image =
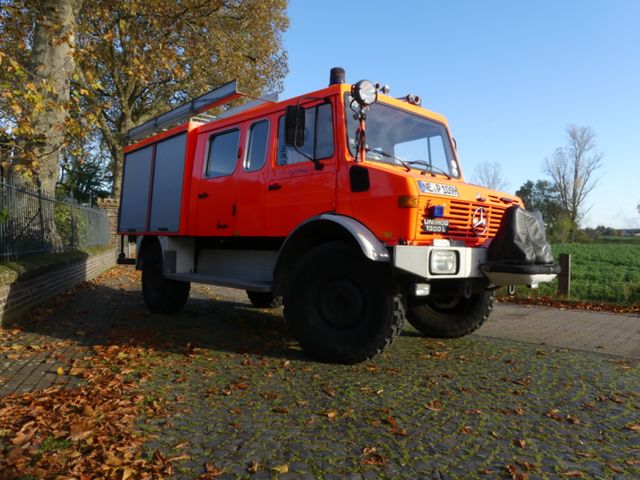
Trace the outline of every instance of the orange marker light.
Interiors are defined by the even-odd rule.
[[[398,197],[398,207],[403,208],[417,208],[418,206],[418,196],[407,195],[403,195]]]

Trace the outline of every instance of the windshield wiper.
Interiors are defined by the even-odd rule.
[[[410,162],[406,162],[405,160],[401,159],[381,150],[382,149],[372,149],[368,147],[364,149],[368,152],[375,153],[387,158],[390,158],[397,161],[405,168],[407,172],[411,171]]]
[[[419,160],[415,161],[411,161],[405,162],[409,165],[417,164],[426,166],[430,171],[432,176],[435,176],[435,172],[441,173],[447,177],[447,179],[451,180],[450,176],[447,172],[440,168],[431,164],[430,164],[423,160]],[[427,170],[423,170],[422,174],[425,174]]]
[[[451,180],[450,176],[447,172],[440,168],[430,164],[423,160],[406,161],[398,157],[396,157],[378,148],[372,149],[368,147],[364,149],[368,152],[377,154],[387,158],[390,158],[398,162],[405,168],[407,172],[412,170],[411,165],[422,165],[426,167],[430,170],[432,176],[435,176],[435,172],[441,173],[447,177],[447,179]],[[426,174],[426,170],[422,170],[422,174]]]

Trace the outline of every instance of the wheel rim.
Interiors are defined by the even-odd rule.
[[[328,325],[334,328],[341,329],[351,328],[359,323],[363,315],[365,308],[365,303],[363,295],[361,291],[356,284],[348,280],[342,279],[328,282],[319,289],[316,299],[317,303],[317,309],[323,322]]]

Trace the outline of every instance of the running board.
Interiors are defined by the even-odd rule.
[[[272,292],[272,284],[257,280],[248,280],[236,278],[231,278],[228,276],[209,274],[196,273],[190,274],[182,274],[178,273],[170,274],[165,274],[165,278],[174,280],[213,285],[224,287],[240,289],[261,292]]]

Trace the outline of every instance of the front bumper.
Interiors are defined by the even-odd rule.
[[[486,248],[456,247],[452,246],[448,247],[422,246],[395,246],[393,250],[393,262],[395,267],[428,280],[443,279],[462,279],[484,277],[480,266],[486,262],[487,252]],[[457,254],[458,264],[456,273],[451,274],[432,274],[430,268],[429,261],[432,252],[438,250],[455,251]]]
[[[559,272],[559,268],[556,264],[542,265],[504,265],[493,262],[487,262],[487,249],[480,247],[468,247],[404,246],[394,246],[393,251],[393,263],[396,268],[415,275],[429,281],[459,279],[485,278],[495,286],[512,285],[535,285],[553,280]],[[458,262],[457,271],[451,274],[433,274],[430,268],[430,261],[431,253],[438,250],[456,251]]]

